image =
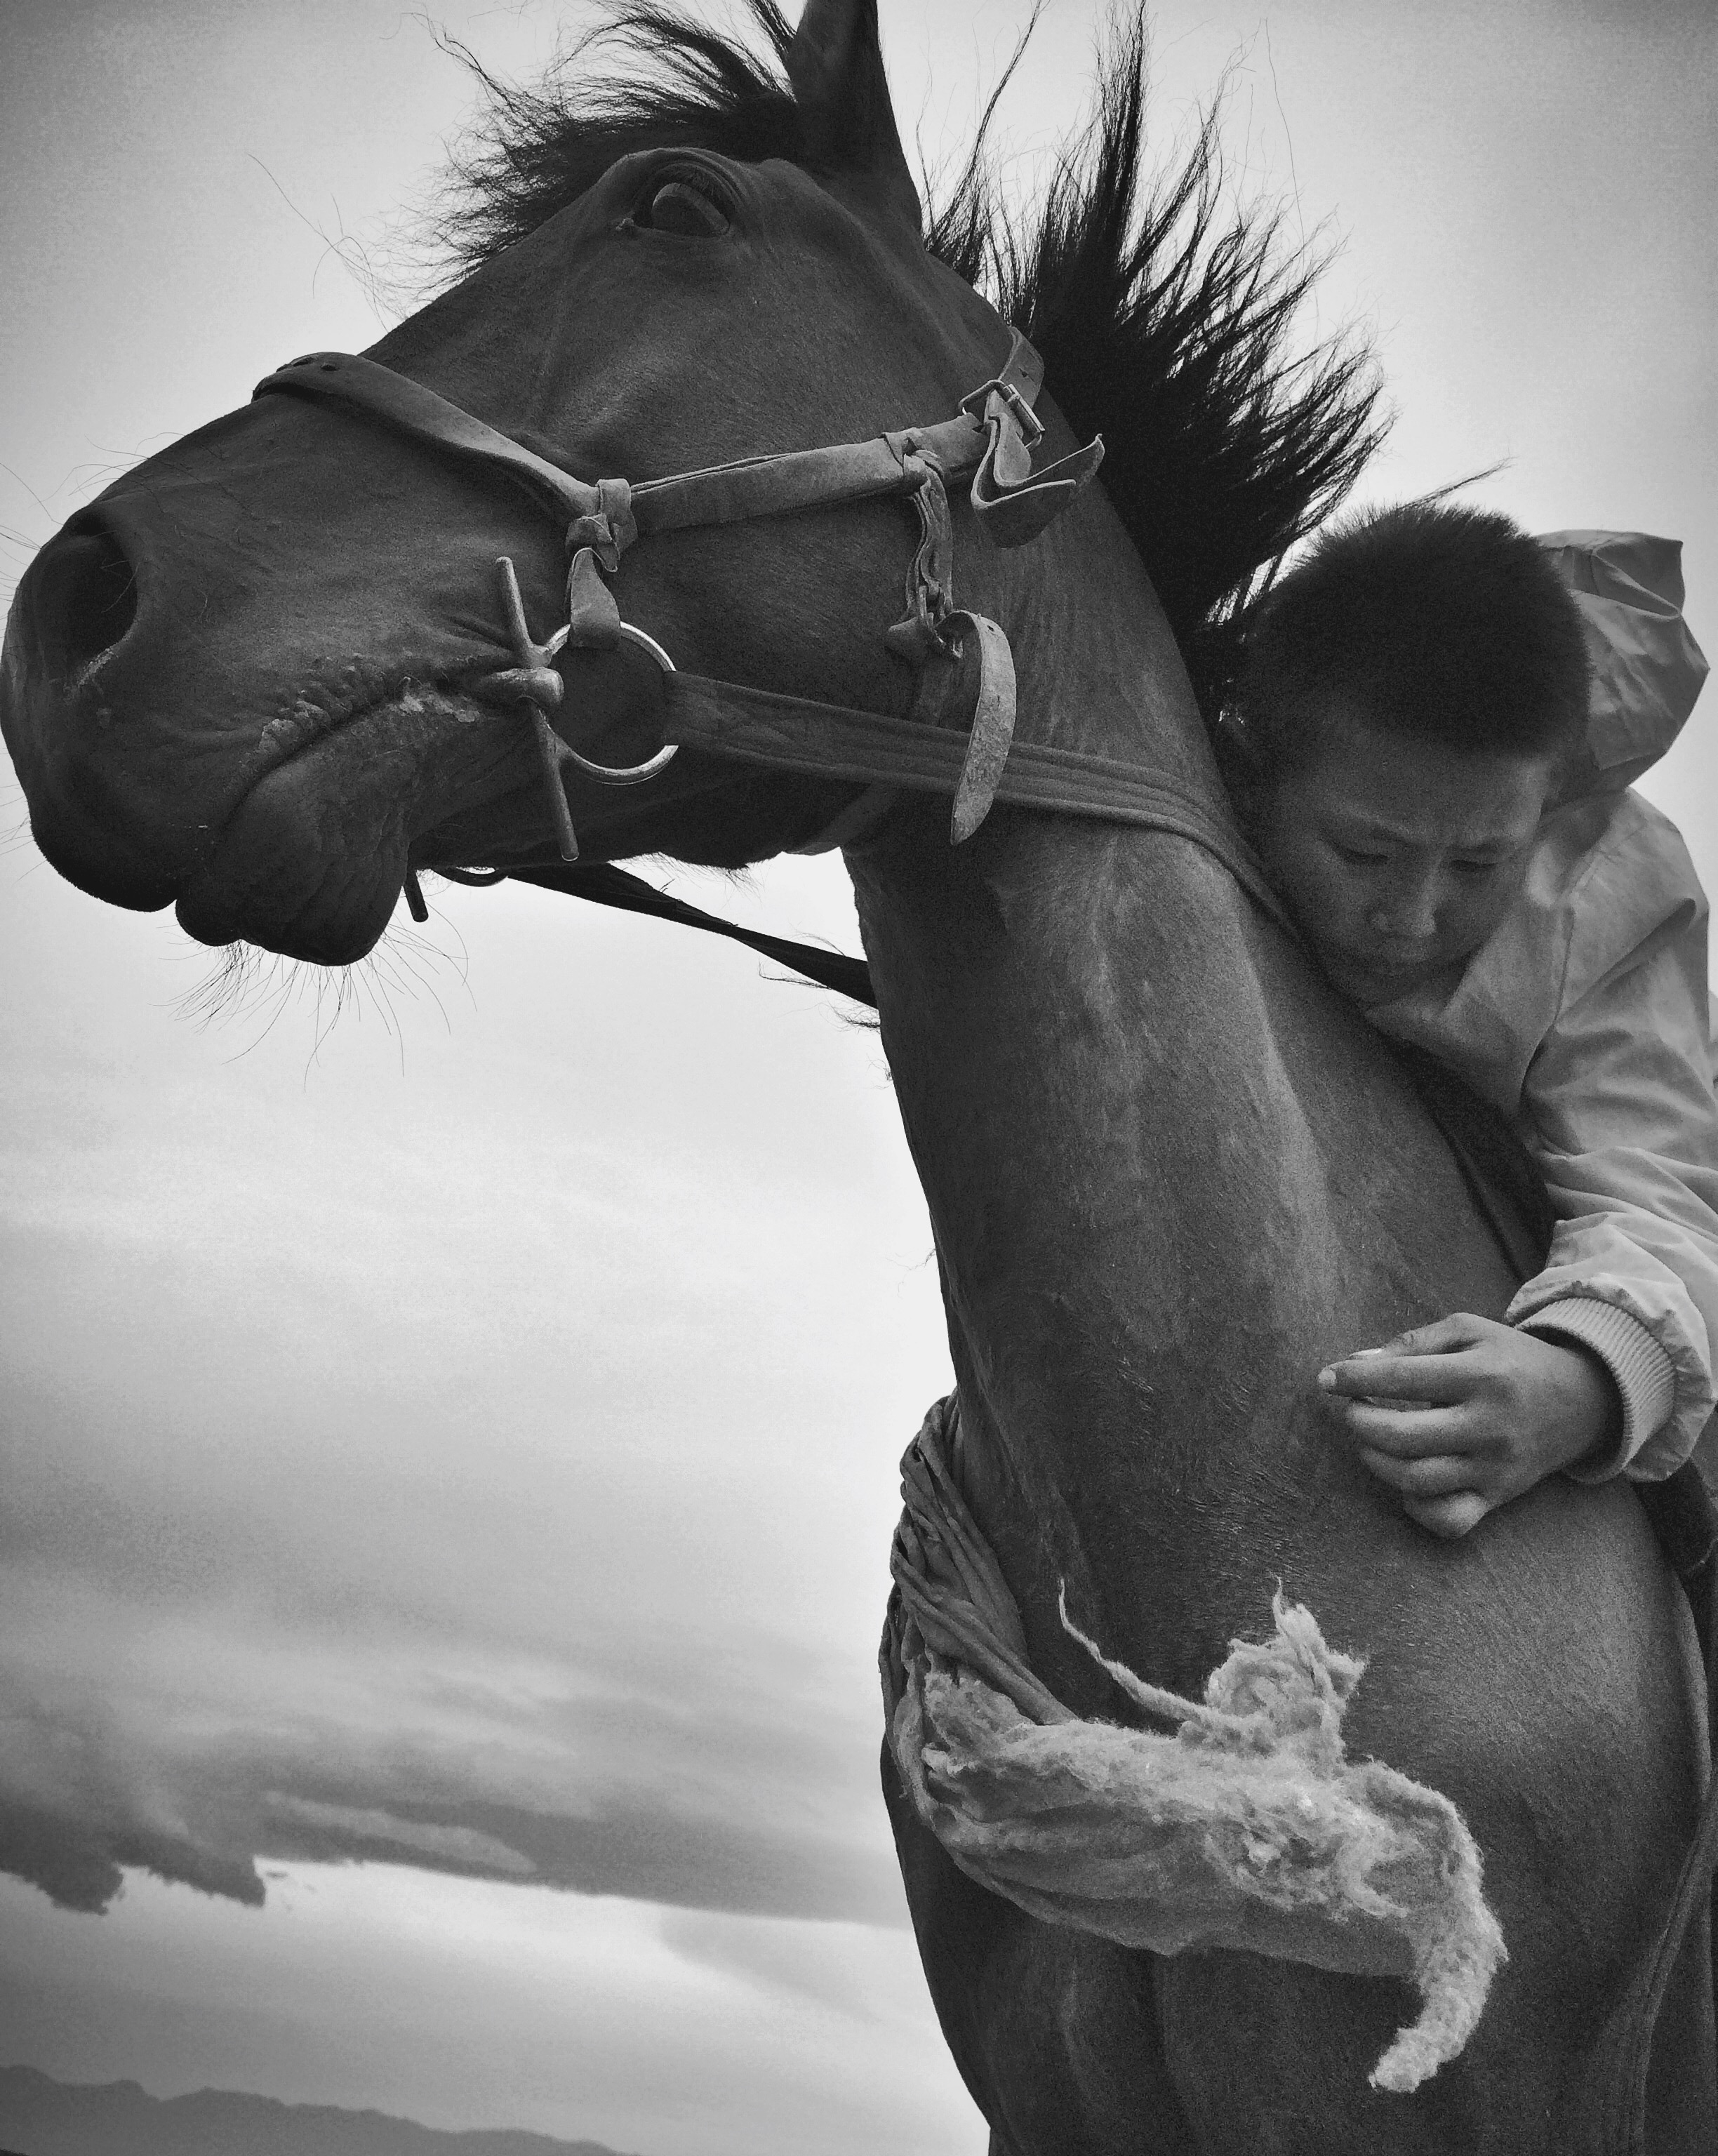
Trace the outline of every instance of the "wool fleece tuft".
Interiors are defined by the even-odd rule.
[[[1271,1639],[1235,1643],[1197,1702],[1155,1686],[1104,1655],[1061,1609],[1064,1626],[1168,1734],[1076,1717],[1031,1672],[1018,1609],[948,1466],[956,1407],[952,1396],[933,1407],[901,1464],[905,1508],[891,1554],[895,1584],[881,1661],[891,1749],[918,1812],[962,1871],[1037,1918],[1167,1955],[1193,1948],[1234,1948],[1346,1972],[1411,1978],[1422,1994],[1420,2017],[1397,2034],[1369,2076],[1375,2088],[1411,2092],[1461,2050],[1478,2021],[1505,1947],[1484,1896],[1479,1848],[1451,1800],[1377,1760],[1347,1758],[1341,1724],[1365,1664],[1328,1646],[1311,1612],[1276,1594]]]

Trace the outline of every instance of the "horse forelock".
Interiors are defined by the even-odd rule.
[[[488,101],[488,115],[452,160],[450,194],[434,224],[433,236],[460,275],[484,265],[579,198],[621,157],[643,151],[696,146],[745,163],[778,159],[810,169],[806,121],[786,73],[786,57],[794,33],[774,0],[746,0],[763,50],[699,25],[674,8],[620,4],[556,61],[537,87],[502,82],[458,41],[444,38],[444,46],[474,74]],[[605,49],[628,64],[624,72],[601,73],[593,62]]]

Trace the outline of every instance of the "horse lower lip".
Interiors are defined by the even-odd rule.
[[[351,963],[368,952],[387,927],[405,876],[412,839],[496,790],[517,792],[531,738],[515,716],[469,702],[457,690],[408,688],[321,732],[267,771],[244,794],[219,829],[211,851],[180,890],[177,915],[187,933],[213,945],[244,941],[326,966]]]
[[[317,759],[309,751],[269,772],[244,798],[223,828],[210,856],[181,890],[177,909],[182,927],[201,942],[219,946],[243,940],[325,966],[351,963],[368,952],[388,925],[405,871],[407,838],[398,814],[376,814],[373,804],[343,801],[313,767]]]

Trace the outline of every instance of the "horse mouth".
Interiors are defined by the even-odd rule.
[[[351,964],[368,953],[389,925],[418,842],[455,815],[537,784],[531,731],[518,714],[483,705],[454,684],[415,685],[409,681],[348,716],[306,731],[244,792],[219,829],[210,853],[186,880],[177,899],[177,920],[188,934],[208,944],[251,943],[324,967]]]

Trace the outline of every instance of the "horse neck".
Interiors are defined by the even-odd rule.
[[[936,1235],[962,1406],[962,1476],[1023,1604],[1034,1654],[1078,1695],[1091,1681],[1053,1619],[1057,1580],[1115,1641],[1180,1640],[1194,1661],[1210,1647],[1211,1578],[1250,1512],[1245,1595],[1268,1596],[1271,1520],[1305,1509],[1306,1459],[1286,1467],[1295,1432],[1310,1447],[1310,1373],[1382,1321],[1408,1271],[1448,1272],[1414,1245],[1414,1175],[1432,1173],[1411,1112],[1367,1065],[1365,1030],[1324,997],[1294,950],[1208,854],[1170,834],[998,809],[967,845],[951,849],[945,808],[900,817],[880,841],[849,856],[887,1054]],[[1018,633],[1024,733],[1172,770],[1185,783],[1218,790],[1186,681],[1142,573],[1127,588],[1123,542],[1096,520],[1095,542],[1025,605],[1030,634]],[[1364,1171],[1335,1202],[1331,1169],[1346,1135]],[[1459,1279],[1480,1261],[1464,1245],[1453,1263]],[[1189,1589],[1187,1551],[1208,1576]]]

